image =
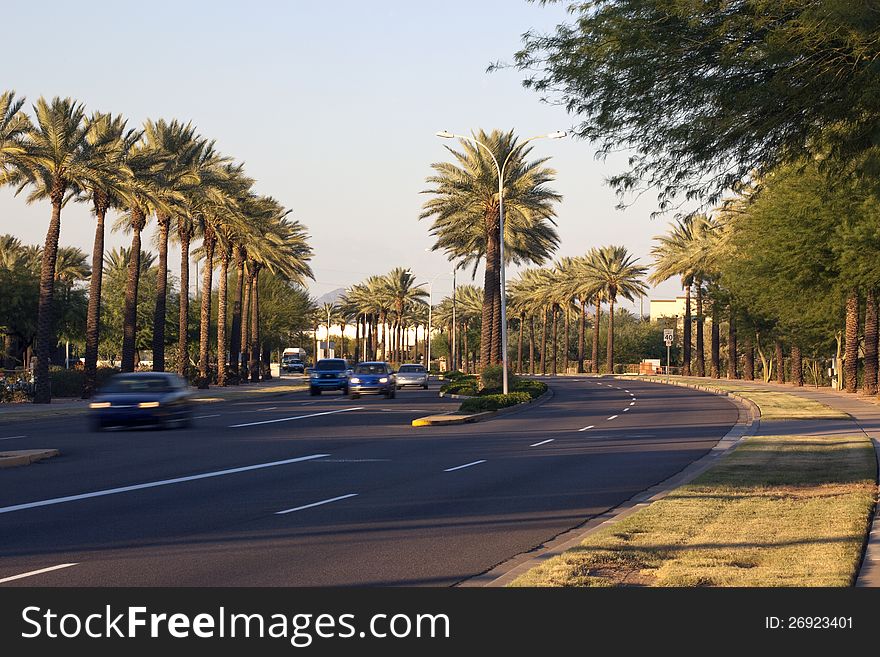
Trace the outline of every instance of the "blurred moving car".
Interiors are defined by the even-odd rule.
[[[102,431],[106,426],[157,425],[161,428],[186,427],[191,423],[192,405],[188,383],[174,373],[135,372],[116,375],[109,379],[97,392],[90,405],[90,420],[93,431]]]
[[[334,358],[332,359],[322,359],[317,362],[314,367],[310,369],[310,378],[309,383],[311,396],[319,395],[326,390],[341,390],[344,394],[348,394],[349,388],[349,370],[347,360]]]
[[[396,394],[396,379],[393,368],[386,362],[362,362],[355,366],[349,380],[350,399],[356,399],[362,394],[384,394],[386,398],[394,398]]]
[[[417,364],[402,364],[396,374],[396,380],[397,390],[407,386],[417,386],[428,390],[428,372],[424,365]]]
[[[281,369],[282,372],[291,373],[304,373],[305,369],[305,364],[298,356],[288,355],[282,356]]]

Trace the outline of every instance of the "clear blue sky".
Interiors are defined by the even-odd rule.
[[[246,163],[247,172],[257,179],[257,192],[278,197],[310,231],[316,255],[313,266],[317,280],[309,287],[316,296],[396,266],[409,266],[424,281],[449,269],[442,254],[423,252],[431,244],[427,221],[417,221],[430,164],[446,157],[442,142],[433,135],[440,128],[463,133],[475,128],[514,129],[524,137],[570,127],[574,121],[560,108],[541,103],[537,94],[521,87],[521,74],[513,70],[485,73],[490,62],[511,59],[525,30],[547,31],[567,16],[562,8],[514,0],[408,2],[401,0],[314,2],[113,2],[52,0],[44,3],[16,3],[4,8],[6,65],[0,86],[28,97],[70,95],[93,109],[123,113],[134,126],[149,117],[191,120],[226,153]],[[622,168],[625,158],[597,162],[588,142],[569,140],[536,142],[534,155],[550,155],[559,175],[554,186],[565,198],[558,208],[559,255],[577,255],[596,245],[621,242],[646,261],[652,236],[663,231],[669,218],[651,220],[655,195],[647,194],[624,212],[614,209],[618,199],[603,181]],[[0,232],[11,232],[30,244],[43,242],[50,212],[45,204],[28,207],[8,189],[0,190]],[[86,207],[72,204],[63,212],[61,241],[91,251],[93,221]],[[434,296],[449,294],[452,281],[439,278]],[[107,246],[127,244],[125,233],[110,234]],[[679,287],[670,281],[656,293],[674,295]]]

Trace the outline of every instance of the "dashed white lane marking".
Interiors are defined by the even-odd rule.
[[[0,440],[8,440],[19,439],[27,437],[26,435],[19,435],[15,436],[12,436],[0,438]]]
[[[535,447],[540,446],[546,444],[555,440],[556,439],[549,439],[530,445],[530,447]]]
[[[635,401],[632,401],[629,405],[629,406],[633,406],[635,403]]]
[[[20,574],[0,579],[0,584],[33,576],[66,568],[78,565],[77,563],[66,563]]]
[[[321,416],[346,412],[351,411],[362,410],[364,407],[355,407],[349,408],[322,412],[284,418],[278,418],[276,419],[231,425],[229,428],[238,428],[259,425],[282,422]]]
[[[580,432],[581,432],[594,428],[595,425],[590,425],[577,430],[579,431]]]
[[[617,415],[613,415],[609,417],[608,416],[607,421],[609,421],[615,419],[619,416]]]
[[[283,515],[319,506],[349,498],[359,495],[355,493],[351,493],[320,501],[276,512],[276,515]]]
[[[444,470],[444,472],[451,472],[484,463],[486,462],[485,458],[484,460],[480,460],[461,465],[450,468]]]
[[[210,415],[206,415],[196,416],[192,418],[194,419],[205,419],[209,418],[220,417],[220,414],[212,414]]]
[[[630,390],[623,390],[627,393],[630,393]]]
[[[630,407],[625,407],[627,408],[622,409],[622,412],[628,412],[630,409]]]
[[[294,463],[324,458],[330,456],[329,454],[315,454],[306,456],[240,467],[194,475],[139,484],[50,499],[4,507],[0,508],[0,514],[33,508],[60,504],[68,502],[123,493],[133,491],[222,476]]]
[[[266,411],[275,410],[279,407],[276,406],[274,407],[270,407],[259,409],[257,410],[262,411]]]
[[[313,463],[362,463],[385,462],[390,462],[392,459],[322,459],[313,461]]]

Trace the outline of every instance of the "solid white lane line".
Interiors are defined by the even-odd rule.
[[[351,411],[362,410],[364,407],[355,407],[349,408],[309,414],[298,416],[261,421],[232,425],[228,428],[238,428],[259,425],[282,422],[321,416],[346,412]]]
[[[1,438],[0,439],[1,440],[8,440],[24,438],[27,436],[25,435],[18,435],[16,436],[12,436]]]
[[[555,440],[556,439],[549,439],[530,445],[530,447],[535,447],[540,446],[546,444]]]
[[[444,470],[444,472],[450,472],[466,468],[486,462],[485,458],[484,460],[480,460],[447,469]]]
[[[45,568],[16,575],[0,579],[0,584],[37,575],[78,565],[77,563],[67,563]]]
[[[314,454],[307,456],[294,458],[223,470],[139,484],[56,498],[4,507],[0,508],[0,514],[39,507],[54,505],[80,500],[112,495],[127,492],[222,476],[283,465],[328,457],[330,454]]]
[[[595,425],[590,425],[577,430],[579,431],[580,432],[581,432],[594,428]]]
[[[277,512],[276,515],[282,515],[307,509],[327,504],[356,496],[359,494],[352,493],[312,503]]]
[[[205,419],[209,418],[220,417],[220,414],[210,414],[212,415],[208,415],[196,416],[192,418],[194,419]]]
[[[617,415],[613,415],[609,417],[608,416],[607,421],[609,421],[615,419],[619,416]]]

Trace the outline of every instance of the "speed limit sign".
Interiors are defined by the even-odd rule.
[[[674,341],[674,329],[664,329],[664,341],[667,346],[671,346]]]

